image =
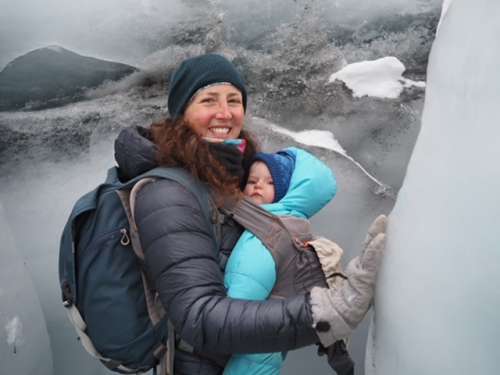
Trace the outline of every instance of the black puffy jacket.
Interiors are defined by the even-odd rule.
[[[222,249],[217,249],[212,233],[212,228],[203,217],[198,203],[193,195],[178,183],[168,180],[159,180],[145,186],[138,194],[135,210],[135,217],[145,255],[146,269],[158,292],[163,305],[178,334],[198,352],[208,354],[222,354],[283,351],[315,343],[318,339],[312,325],[312,317],[307,295],[299,295],[289,299],[258,302],[231,299],[226,296],[223,280],[223,270],[228,253],[243,230],[229,218],[222,226]],[[154,146],[146,137],[148,133],[129,127],[121,133],[115,143],[115,157],[124,176],[130,178],[155,166],[154,155]],[[224,370],[214,362],[201,356],[178,351],[175,362],[175,374],[220,374]]]

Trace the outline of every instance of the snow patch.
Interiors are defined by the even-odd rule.
[[[332,132],[324,130],[309,130],[297,132],[292,131],[273,124],[271,124],[271,129],[277,133],[286,135],[292,138],[299,143],[301,143],[310,146],[315,146],[332,150],[345,155],[346,153],[340,144],[335,138]]]
[[[404,64],[395,57],[389,56],[380,59],[369,61],[365,61],[349,64],[339,71],[330,76],[329,82],[333,82],[337,80],[343,81],[353,92],[353,97],[358,97],[367,96],[393,99],[398,98],[404,88],[413,86],[425,88],[425,82],[419,81],[414,81],[404,78],[402,75],[405,70]]]
[[[23,327],[20,319],[17,315],[7,323],[5,327],[5,330],[7,334],[7,344],[12,347],[14,352],[18,346],[22,344],[23,340]]]

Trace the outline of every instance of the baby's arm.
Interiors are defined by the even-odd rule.
[[[276,266],[274,260],[269,252],[256,237],[246,230],[240,238],[231,254],[226,267],[225,276],[225,285],[227,289],[227,295],[232,298],[250,300],[265,300],[270,294],[276,282]],[[241,354],[233,355],[227,364],[224,371],[224,375],[256,375],[260,374],[279,375],[283,359],[281,353],[267,353],[265,354]]]
[[[267,299],[276,282],[276,266],[271,254],[255,236],[246,230],[240,238],[230,256],[226,267],[224,280],[227,291],[227,295],[232,298],[250,300],[263,300]]]

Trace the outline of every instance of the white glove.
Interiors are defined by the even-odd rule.
[[[311,290],[311,307],[314,327],[322,344],[327,348],[338,340],[350,335],[352,331],[363,319],[372,303],[376,278],[385,247],[385,235],[388,218],[384,215],[379,215],[371,225],[363,245],[363,250],[361,254],[350,261],[345,271],[347,278],[340,289],[329,289],[316,287]]]

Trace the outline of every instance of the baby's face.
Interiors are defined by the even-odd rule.
[[[251,199],[255,203],[260,205],[261,204],[272,203],[274,199],[275,195],[274,183],[270,172],[266,164],[260,161],[257,161],[252,164],[246,186],[243,193]]]

